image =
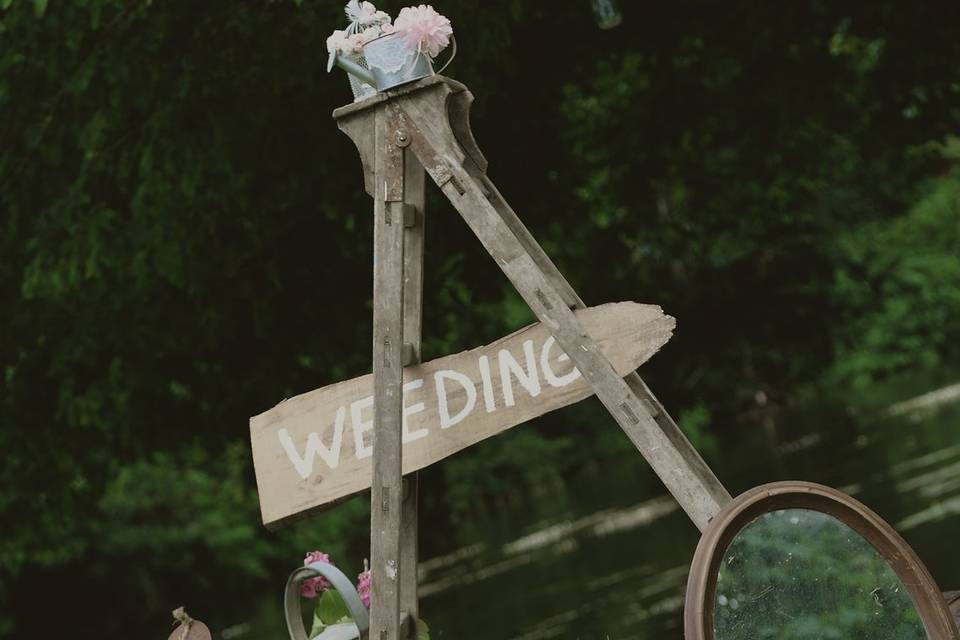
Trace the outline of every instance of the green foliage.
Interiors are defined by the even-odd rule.
[[[344,77],[325,73],[324,39],[342,20],[341,2],[76,1],[3,0],[0,9],[0,297],[1,449],[0,635],[20,636],[53,580],[71,595],[56,602],[63,617],[104,638],[163,625],[176,604],[205,601],[213,626],[247,619],[249,599],[270,593],[309,548],[357,558],[367,555],[367,503],[357,499],[276,535],[260,527],[246,432],[248,418],[288,396],[369,371],[371,247],[370,202],[362,192],[356,152],[328,115],[349,98]],[[929,180],[946,162],[927,143],[941,140],[959,119],[958,42],[951,10],[884,1],[851,12],[837,3],[624,5],[624,26],[606,33],[592,27],[589,4],[450,0],[441,8],[453,19],[463,50],[451,72],[476,93],[475,129],[499,187],[589,303],[631,299],[660,304],[679,320],[677,337],[645,369],[645,376],[668,407],[693,407],[677,413],[698,444],[754,408],[758,390],[778,402],[828,368],[848,380],[956,356],[956,225],[948,227],[956,179]],[[630,444],[594,403],[525,426],[425,473],[423,504],[435,518],[495,507],[511,493],[551,485],[567,471]],[[433,194],[429,207],[424,351],[430,357],[477,346],[529,322],[531,316],[456,215]],[[445,534],[425,529],[427,547]]]
[[[309,635],[312,639],[320,634],[328,626],[345,621],[351,620],[347,606],[345,602],[338,592],[332,589],[327,589],[318,599],[314,610],[312,626]]]
[[[510,499],[511,493],[515,498],[521,489],[542,485],[559,478],[565,454],[570,452],[576,445],[572,437],[560,437],[548,438],[531,429],[521,429],[512,434],[510,438],[497,438],[478,444],[476,455],[462,455],[444,466],[444,477],[446,485],[446,500],[453,511],[458,514],[484,509],[482,505],[490,497],[495,511],[497,501]]]
[[[343,599],[335,590],[327,589],[319,599],[314,616],[328,624],[332,624],[340,621],[344,618],[349,616],[349,612]]]
[[[931,368],[946,358],[957,356],[957,338],[960,334],[960,171],[935,181],[929,193],[904,215],[887,220],[867,223],[842,236],[838,241],[839,256],[833,294],[836,307],[842,311],[841,330],[836,332],[837,354],[832,373],[841,383],[863,386],[879,377],[915,368]]]
[[[269,544],[260,537],[256,520],[254,489],[244,482],[247,450],[238,443],[233,443],[215,457],[197,447],[185,448],[177,456],[164,452],[122,467],[106,486],[99,502],[100,523],[107,524],[97,537],[96,544],[102,553],[130,559],[149,554],[154,563],[188,567],[203,564],[211,559],[218,563],[211,568],[219,575],[265,576],[264,558],[269,557]]]
[[[426,622],[421,619],[418,619],[416,624],[417,634],[417,640],[430,640],[430,631],[429,627]]]
[[[692,407],[683,409],[680,413],[677,420],[678,424],[693,446],[703,454],[716,454],[719,444],[714,433],[710,430],[711,422],[711,416],[709,408],[701,404]]]

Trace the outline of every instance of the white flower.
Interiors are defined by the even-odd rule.
[[[380,37],[384,33],[379,25],[374,25],[356,34],[360,38],[357,38],[357,42],[359,42],[361,47],[372,40]],[[391,30],[392,26],[390,26]]]
[[[345,30],[335,30],[327,39],[327,49],[329,53],[335,53],[346,54],[351,52],[353,48],[352,44],[349,40],[350,36],[348,36]]]
[[[383,11],[376,11],[370,19],[369,24],[376,25],[381,25],[390,24],[392,20],[389,14]]]
[[[350,22],[358,24],[361,28],[368,26],[385,24],[391,21],[390,15],[383,11],[378,11],[373,3],[366,1],[351,0],[345,7],[345,12]]]

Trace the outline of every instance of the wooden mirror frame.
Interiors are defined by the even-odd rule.
[[[885,521],[863,504],[846,494],[825,486],[807,482],[791,481],[766,484],[745,492],[726,505],[707,526],[697,547],[691,567],[686,592],[684,616],[684,632],[686,640],[714,640],[713,618],[717,576],[723,558],[730,544],[739,532],[758,517],[768,512],[786,509],[807,509],[831,515],[847,525],[869,542],[881,555],[908,590],[930,640],[960,640],[960,634],[941,593],[928,570],[907,542]]]

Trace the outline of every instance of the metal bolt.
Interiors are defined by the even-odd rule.
[[[395,139],[397,146],[402,147],[407,147],[410,143],[410,137],[406,132],[402,131],[397,131],[395,135]]]

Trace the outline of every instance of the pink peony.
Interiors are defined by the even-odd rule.
[[[372,579],[370,569],[366,569],[358,575],[357,584],[357,590],[361,600],[365,607],[370,608],[371,585]]]
[[[407,44],[432,58],[436,57],[449,43],[453,32],[450,20],[439,14],[429,5],[403,8],[394,23],[396,31],[402,34]]]
[[[305,580],[301,583],[301,596],[308,598],[314,598],[328,589],[331,585],[324,577],[318,577]],[[306,553],[304,561],[304,566],[319,562],[329,564],[331,564],[328,555],[317,551]]]

